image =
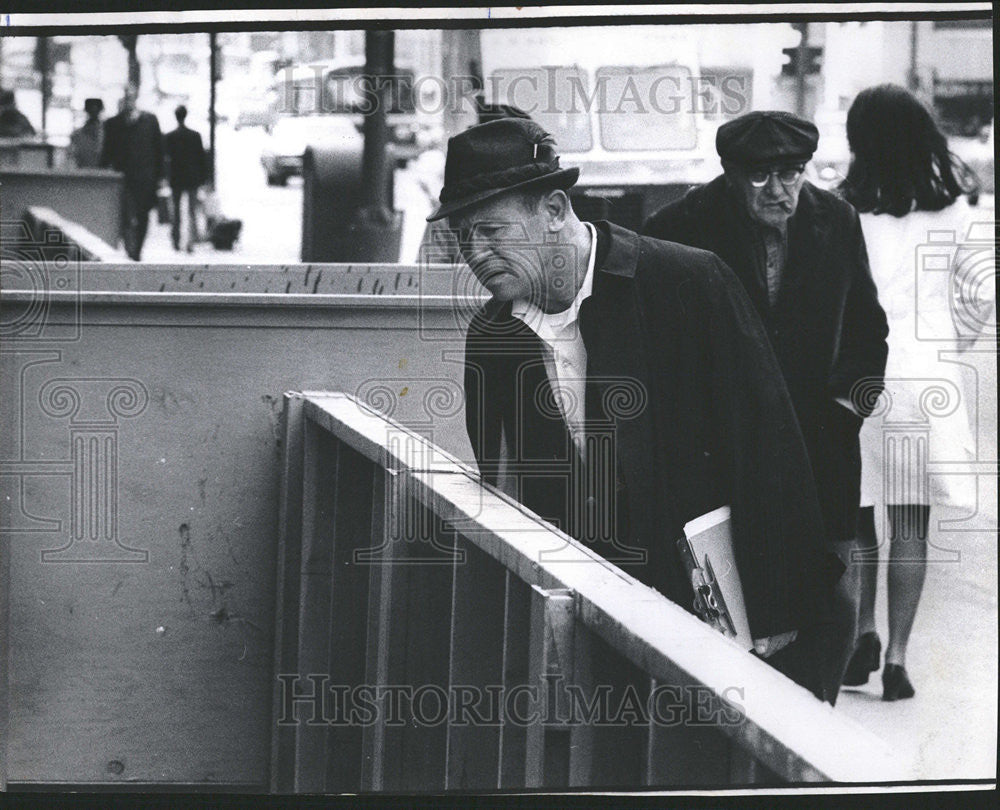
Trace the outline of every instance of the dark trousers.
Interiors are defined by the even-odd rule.
[[[182,203],[186,197],[187,205],[187,215],[188,229],[186,246],[189,250],[191,245],[198,240],[197,212],[198,210],[197,187],[171,187],[173,206],[173,213],[171,231],[172,242],[175,250],[180,250],[182,211]]]
[[[855,645],[857,628],[857,586],[854,580],[856,566],[850,565],[853,542],[837,544],[836,554],[847,564],[847,569],[835,586],[829,598],[829,614],[824,622],[802,629],[794,642],[765,660],[792,680],[809,690],[818,698],[835,705],[846,668]]]
[[[137,195],[126,187],[123,191],[122,198],[122,232],[126,253],[133,261],[140,261],[141,253],[148,229],[150,207],[139,199]]]

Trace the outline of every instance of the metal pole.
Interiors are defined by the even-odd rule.
[[[444,130],[447,137],[454,135],[477,123],[475,98],[484,96],[483,85],[480,34],[478,30],[455,29],[442,31],[442,59],[440,67],[442,77],[453,77],[453,81],[459,82],[454,92],[458,94],[458,98],[450,99],[444,114]],[[456,103],[459,97],[463,100],[461,104]]]
[[[402,213],[394,210],[390,184],[395,177],[390,163],[387,115],[392,87],[394,48],[394,33],[390,31],[366,31],[366,96],[361,173],[360,205],[348,228],[347,237],[337,248],[337,256],[331,258],[338,261],[395,262],[399,260],[402,228]]]
[[[911,36],[910,65],[908,77],[908,82],[909,88],[913,93],[918,90],[920,85],[918,69],[918,21],[911,21]]]
[[[798,57],[796,75],[796,111],[799,116],[806,117],[806,98],[807,88],[806,69],[809,23],[800,23],[798,27],[801,33],[801,39],[798,49]]]
[[[210,42],[210,96],[209,119],[209,179],[212,190],[216,188],[216,84],[218,72],[217,67],[218,54],[217,35],[214,31],[209,34]]]
[[[386,116],[391,90],[387,77],[391,74],[394,55],[394,31],[366,31],[366,81],[370,99],[377,99],[374,109],[367,112],[364,121],[364,143],[362,167],[362,204],[376,220],[387,222],[391,217],[388,195],[388,163],[387,159],[388,131]]]
[[[50,61],[47,37],[38,37],[36,47],[36,58],[37,66],[40,72],[41,106],[41,130],[44,136],[47,131],[47,110],[50,102],[51,94]]]

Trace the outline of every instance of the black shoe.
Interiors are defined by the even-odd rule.
[[[914,697],[915,691],[908,678],[905,667],[893,664],[886,664],[882,675],[883,685],[883,701],[892,701]]]
[[[848,664],[843,680],[843,686],[859,686],[867,683],[871,672],[877,671],[880,665],[881,645],[878,635],[872,631],[864,634],[859,638],[854,652]]]

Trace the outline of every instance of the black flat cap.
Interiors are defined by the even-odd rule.
[[[104,110],[104,104],[101,98],[92,97],[84,100],[84,110],[88,112],[93,109],[99,112]]]
[[[579,168],[561,169],[552,136],[534,121],[527,118],[504,118],[471,127],[449,139],[445,168],[444,186],[440,195],[440,205],[426,220],[435,221],[509,191],[533,188],[569,188],[578,180]]]
[[[722,159],[743,165],[752,165],[791,161],[809,161],[816,149],[819,137],[816,125],[791,113],[779,111],[754,111],[719,126],[716,137],[716,149]]]

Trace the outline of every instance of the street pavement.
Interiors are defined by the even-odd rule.
[[[996,490],[997,382],[995,344],[986,336],[979,341],[974,354],[979,390],[967,392],[979,398],[979,460],[993,463],[993,473],[979,479],[979,513],[965,522],[953,509],[932,511],[931,562],[908,653],[907,667],[918,694],[913,699],[889,703],[881,701],[881,672],[875,672],[866,687],[843,690],[837,709],[888,741],[914,768],[920,779],[988,778],[995,775],[997,714],[997,507]],[[292,178],[287,187],[268,187],[258,158],[266,136],[260,129],[234,131],[222,126],[217,133],[219,197],[224,215],[244,220],[242,233],[234,251],[216,251],[207,244],[198,244],[193,255],[173,251],[167,225],[151,224],[143,261],[164,263],[279,264],[299,262],[301,241],[302,179]],[[396,173],[396,207],[405,210],[403,260],[415,261],[427,214],[439,190],[440,154],[430,154],[409,170]],[[887,642],[886,617],[885,554],[883,550],[879,573],[877,621],[883,644]],[[992,216],[993,197],[988,194],[980,205]],[[958,551],[958,559],[950,559],[946,551]]]

